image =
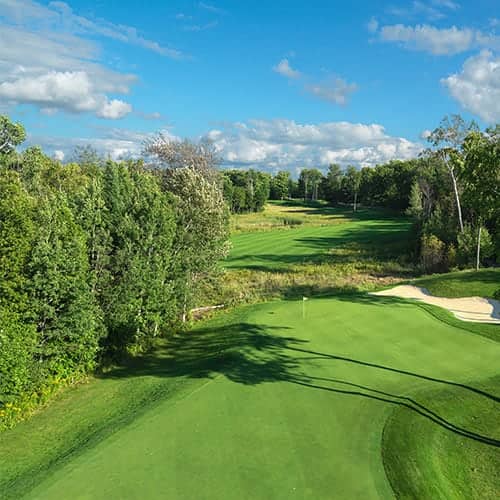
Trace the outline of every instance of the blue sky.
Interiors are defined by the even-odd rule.
[[[331,163],[367,165],[416,155],[424,144],[425,131],[433,129],[445,114],[458,112],[484,126],[500,121],[500,11],[497,0],[481,0],[470,2],[451,0],[391,1],[223,1],[105,1],[37,2],[30,0],[0,0],[0,111],[26,124],[31,144],[41,144],[48,154],[67,159],[75,145],[90,144],[105,154],[117,157],[138,154],[143,140],[159,129],[173,138],[210,138],[228,165],[294,170],[303,165],[323,167]]]

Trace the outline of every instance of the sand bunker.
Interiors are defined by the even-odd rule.
[[[432,296],[427,289],[409,285],[400,285],[391,289],[372,293],[372,295],[387,296],[391,296],[417,300],[444,308],[450,311],[459,319],[465,321],[500,324],[500,301],[478,297],[450,298]]]

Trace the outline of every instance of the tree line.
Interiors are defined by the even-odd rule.
[[[0,426],[6,426],[50,394],[54,389],[91,371],[107,360],[147,348],[154,338],[181,326],[191,308],[196,305],[200,288],[216,274],[220,260],[226,255],[229,221],[229,212],[223,197],[222,180],[213,163],[209,151],[187,142],[170,145],[160,136],[146,146],[147,153],[157,158],[157,166],[146,167],[143,161],[104,161],[87,148],[77,151],[74,160],[64,166],[43,154],[39,148],[29,148],[19,155],[13,148],[25,138],[23,128],[2,117],[4,128],[0,153]]]
[[[426,272],[445,271],[455,267],[468,267],[500,261],[500,124],[482,131],[474,122],[467,123],[458,114],[444,118],[437,128],[428,136],[429,146],[418,158],[403,161],[395,160],[372,167],[340,166],[332,163],[325,171],[315,168],[301,168],[298,179],[294,180],[289,171],[279,171],[274,176],[252,170],[233,170],[224,172],[224,193],[233,213],[262,210],[267,199],[278,200],[294,198],[306,201],[325,200],[334,205],[349,204],[355,212],[360,204],[367,207],[382,207],[403,212],[414,219],[415,258]]]

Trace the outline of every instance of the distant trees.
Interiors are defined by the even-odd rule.
[[[224,181],[224,196],[230,208],[233,213],[254,212],[262,210],[271,193],[271,175],[250,169],[248,170],[227,170],[223,171]],[[285,191],[282,190],[281,194]]]
[[[323,180],[323,191],[325,198],[335,205],[343,198],[342,193],[342,186],[343,172],[339,164],[331,164],[328,168],[326,175]]]
[[[280,171],[274,176],[273,176],[270,182],[270,199],[281,200],[285,199],[290,197],[291,174],[287,171]]]
[[[346,168],[345,174],[342,179],[341,186],[344,191],[346,195],[353,203],[353,210],[356,211],[357,207],[357,202],[358,196],[361,180],[361,175],[359,171],[354,166],[350,165]]]
[[[299,193],[300,197],[306,200],[310,200],[314,201],[322,198],[322,192],[321,188],[323,176],[322,172],[315,168],[310,169],[302,169],[299,176],[298,185]]]

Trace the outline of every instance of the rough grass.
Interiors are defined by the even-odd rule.
[[[263,211],[254,213],[236,214],[232,216],[231,223],[231,228],[234,235],[240,232],[250,232],[286,229],[292,229],[302,225],[315,226],[319,226],[327,224],[348,222],[351,218],[352,212],[348,207],[333,209],[324,202],[320,201],[312,202],[304,202],[300,200],[285,200],[281,201],[269,201],[265,206]]]
[[[0,446],[0,496],[16,498],[25,493],[28,498],[200,498],[264,498],[391,498],[393,494],[382,461],[382,429],[395,408],[410,414],[413,423],[430,433],[414,441],[441,436],[443,445],[429,450],[444,455],[459,450],[465,439],[483,461],[476,471],[476,482],[467,485],[470,499],[497,488],[492,474],[500,436],[489,422],[500,416],[494,399],[500,396],[497,385],[481,385],[474,381],[498,376],[499,344],[442,322],[417,305],[397,299],[358,294],[304,301],[280,301],[239,309],[197,326],[191,333],[159,345],[149,355],[112,370],[91,383],[66,392],[59,401],[20,426],[2,435]],[[447,469],[448,458],[420,452],[421,468],[437,475],[426,479],[434,484],[463,481],[459,467]],[[458,412],[452,402],[454,398],[467,402]],[[434,399],[434,393],[451,394],[440,399]]]
[[[298,201],[269,203],[263,212],[236,216],[234,224],[237,228],[232,237],[233,249],[224,264],[225,274],[218,289],[207,291],[206,303],[222,302],[228,304],[243,302],[250,303],[277,298],[289,298],[304,295],[371,290],[414,275],[414,267],[408,255],[411,245],[409,220],[386,211],[373,209],[362,209],[356,212],[346,207],[330,207],[320,202],[305,204]],[[281,218],[293,216],[300,224],[284,226]]]
[[[461,271],[444,274],[439,274],[428,276],[415,280],[413,284],[427,288],[433,295],[437,296],[454,298],[459,297],[478,296],[488,298],[494,298],[494,294],[500,287],[500,268],[490,268],[477,271],[473,270],[469,271]]]

